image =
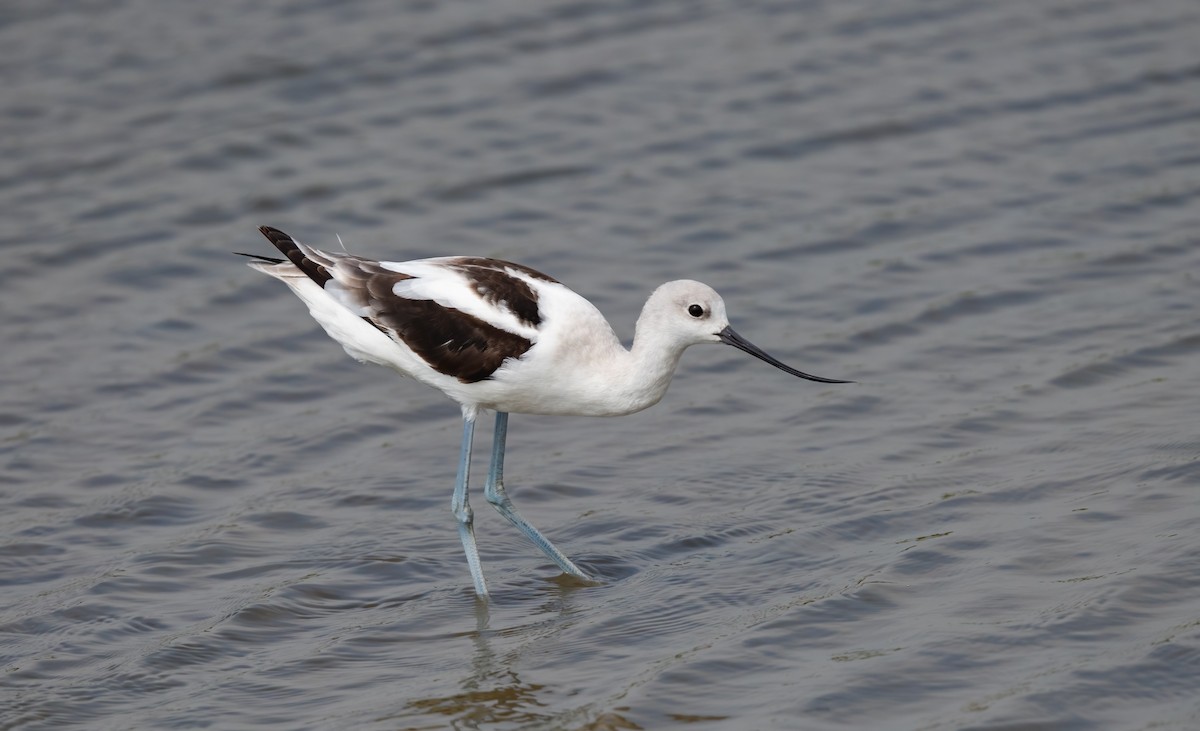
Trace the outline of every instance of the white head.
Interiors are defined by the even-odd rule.
[[[677,280],[663,284],[655,290],[647,301],[638,322],[635,342],[647,338],[658,341],[661,347],[680,352],[690,345],[704,343],[724,343],[744,351],[794,376],[825,383],[850,383],[810,375],[797,370],[779,361],[740,336],[730,327],[723,299],[709,286],[693,280]]]
[[[690,280],[678,280],[665,283],[657,288],[646,302],[639,323],[639,332],[647,325],[652,325],[656,336],[666,340],[681,349],[694,344],[720,341],[719,332],[729,325],[723,300],[712,288],[702,283]]]

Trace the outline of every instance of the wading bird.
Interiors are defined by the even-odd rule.
[[[463,433],[452,507],[477,595],[488,596],[473,530],[473,515],[468,498],[469,469],[475,420],[484,409],[496,412],[491,460],[484,490],[485,498],[566,573],[585,581],[593,580],[518,513],[505,491],[502,478],[508,413],[597,416],[620,416],[640,411],[662,400],[685,348],[700,343],[727,343],[794,376],[823,383],[850,383],[811,375],[787,366],[737,334],[728,323],[723,299],[709,286],[688,279],[668,282],[655,289],[640,312],[631,349],[625,349],[604,317],[594,305],[551,277],[523,265],[490,258],[455,256],[399,262],[381,262],[305,246],[280,230],[264,226],[259,229],[286,259],[251,255],[250,266],[287,284],[330,336],[358,361],[386,366],[443,392],[462,407]]]

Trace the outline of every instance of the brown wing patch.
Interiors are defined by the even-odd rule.
[[[542,320],[539,309],[537,294],[527,282],[511,275],[508,270],[518,271],[532,278],[557,284],[554,279],[532,268],[505,261],[480,257],[457,257],[450,266],[463,275],[476,293],[491,305],[506,309],[527,325],[534,327],[539,326]]]
[[[401,341],[432,367],[465,383],[472,383],[488,379],[508,358],[519,358],[532,346],[532,342],[524,337],[495,327],[475,317],[455,309],[443,307],[432,301],[395,298],[400,301],[389,306],[388,310],[375,318],[373,323],[395,338]]]
[[[486,380],[509,358],[519,358],[533,345],[527,338],[499,328],[457,309],[445,307],[431,300],[410,299],[395,294],[395,284],[413,276],[384,268],[377,262],[351,257],[341,257],[336,268],[336,281],[349,302],[365,314],[363,319],[406,346],[437,371],[468,383]]]

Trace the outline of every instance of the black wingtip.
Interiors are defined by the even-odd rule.
[[[234,254],[275,264],[283,263],[284,260],[260,255],[238,252],[231,252]]]
[[[289,260],[322,288],[332,278],[326,267],[308,258],[290,235],[278,229],[268,226],[259,226],[258,230]]]
[[[258,227],[259,232],[265,237],[274,245],[282,251],[295,246],[295,242],[290,235],[276,228],[264,225]]]

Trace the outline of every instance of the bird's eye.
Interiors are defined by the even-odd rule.
[[[692,317],[699,318],[704,315],[704,308],[697,304],[693,304],[688,307],[688,312]]]

